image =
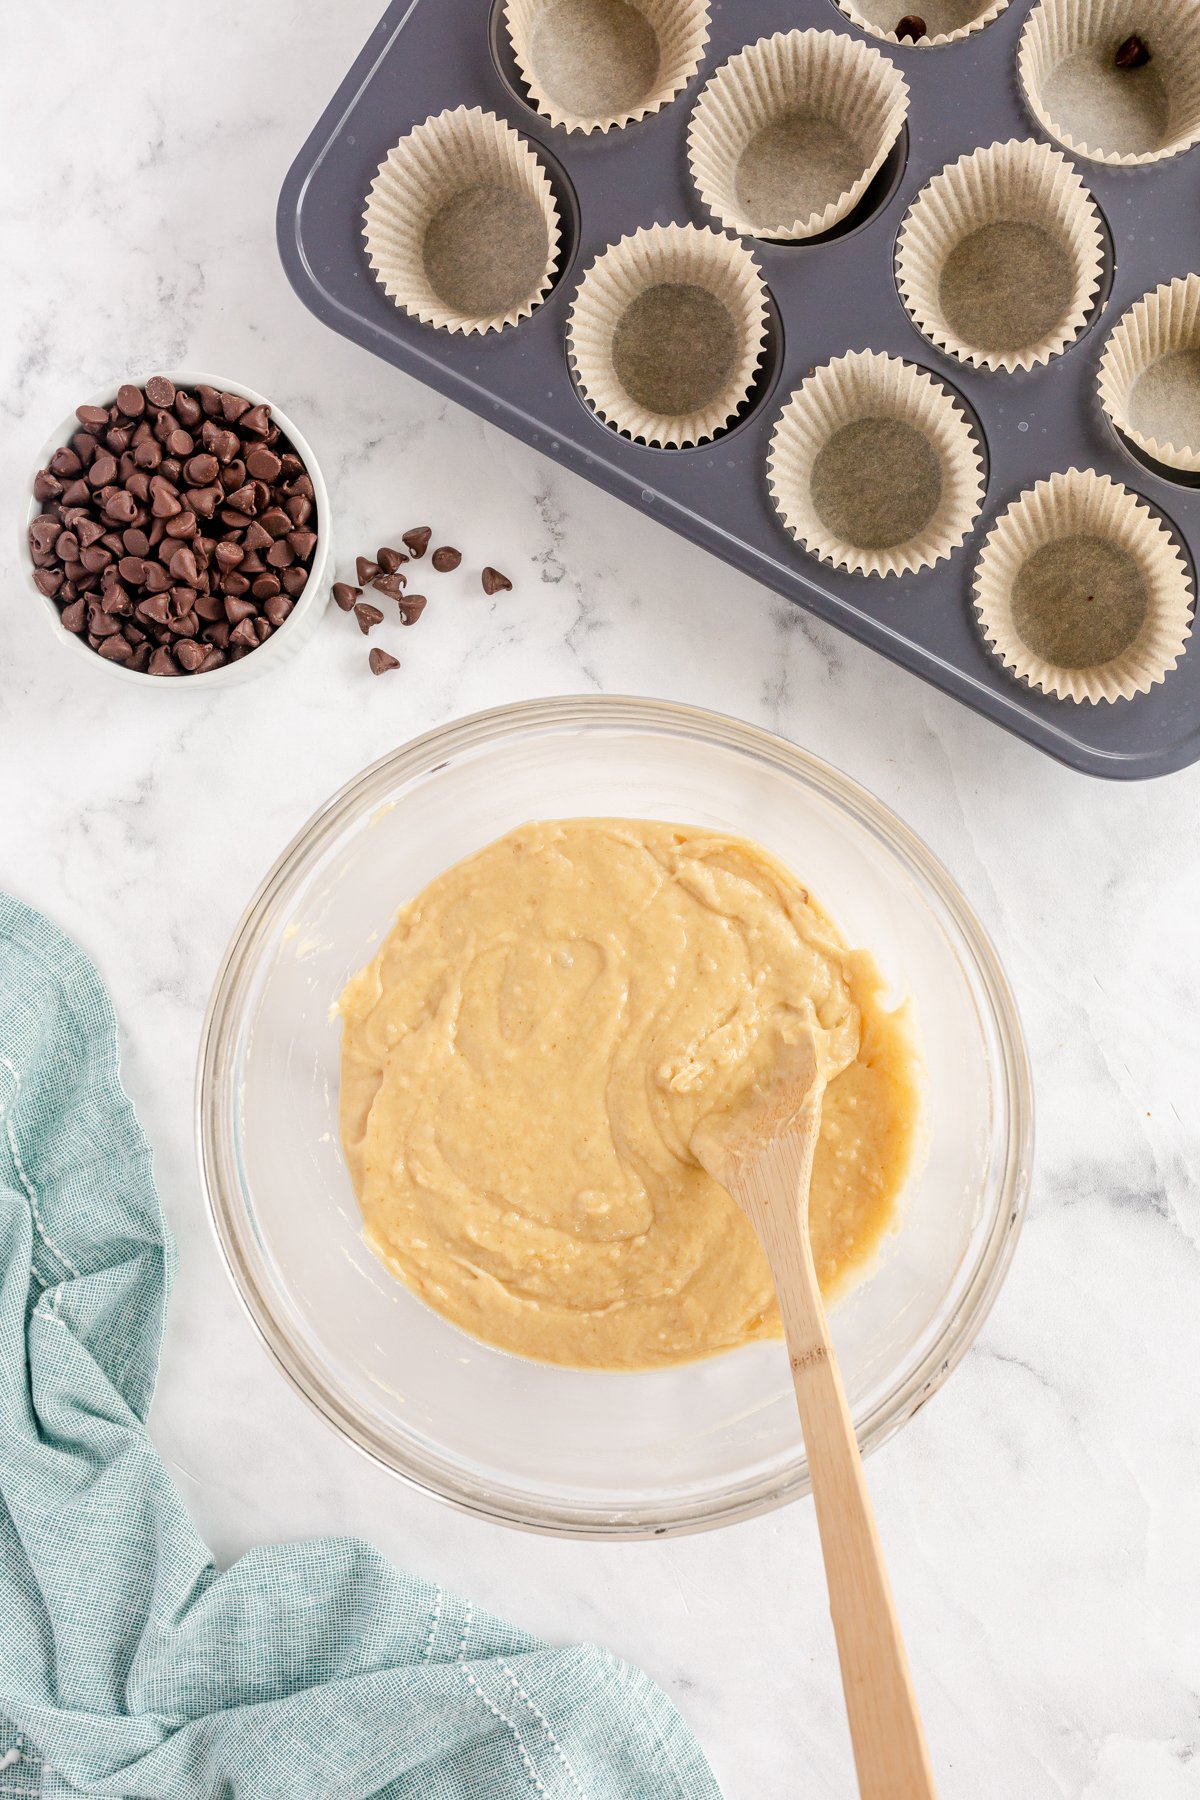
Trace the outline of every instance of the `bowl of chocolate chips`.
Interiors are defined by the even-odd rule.
[[[118,385],[79,405],[48,442],[39,460],[21,546],[27,572],[58,640],[99,667],[132,683],[190,676],[213,685],[241,682],[290,658],[312,634],[325,606],[331,547],[327,490],[314,456],[293,422],[257,392],[214,376],[181,371]]]

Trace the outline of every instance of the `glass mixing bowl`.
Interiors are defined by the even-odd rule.
[[[810,1485],[783,1346],[759,1343],[700,1363],[642,1374],[577,1371],[527,1362],[472,1340],[425,1307],[368,1251],[340,1148],[337,1118],[339,1028],[332,1009],[347,978],[372,956],[397,907],[452,863],[525,820],[590,815],[645,817],[711,826],[756,838],[798,873],[852,943],[872,949],[897,996],[912,994],[927,1074],[925,1150],[903,1196],[900,1222],[866,1277],[835,1306],[830,1320],[861,1445],[869,1452],[914,1414],[960,1359],[989,1309],[1011,1257],[1027,1198],[1033,1117],[1027,1060],[1013,998],[984,931],[946,872],[896,817],[847,778],[779,738],[709,712],[651,701],[576,696],[508,706],[439,728],[373,765],[322,807],[271,870],[234,934],[208,1010],[200,1052],[197,1122],[203,1179],[221,1250],[253,1322],[290,1382],[354,1445],[414,1485],[489,1519],[566,1535],[632,1537],[706,1528],[753,1515],[805,1493]]]

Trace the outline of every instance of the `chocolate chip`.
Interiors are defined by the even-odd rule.
[[[196,672],[205,659],[206,649],[194,639],[184,639],[175,646],[175,653],[181,666],[189,672]]]
[[[401,623],[405,626],[410,626],[418,620],[427,605],[426,596],[419,594],[401,595],[398,602]]]
[[[152,377],[145,383],[145,396],[152,406],[162,409],[169,408],[175,403],[176,391],[174,384],[165,376],[157,375]]]
[[[246,411],[241,417],[241,427],[243,432],[258,437],[266,438],[270,425],[269,408],[261,404]]]
[[[380,569],[389,574],[393,573],[410,560],[407,556],[389,547],[383,547],[376,552],[376,559]]]
[[[81,598],[69,603],[63,610],[60,616],[64,628],[75,635],[83,631],[86,618],[86,602]]]
[[[280,593],[282,586],[279,576],[274,573],[265,573],[255,578],[251,585],[250,592],[257,601],[261,602]]]
[[[85,404],[76,408],[76,416],[87,431],[92,432],[103,429],[109,424],[108,414],[105,408]]]
[[[104,516],[116,524],[125,525],[130,523],[136,518],[138,511],[137,503],[133,495],[126,491],[119,490],[110,496],[104,505]]]
[[[376,647],[371,650],[369,656],[369,664],[372,675],[377,676],[400,667],[399,659],[380,648]]]
[[[339,608],[345,612],[353,610],[356,600],[361,599],[362,589],[343,582],[335,582],[332,587],[332,597]]]
[[[83,466],[78,456],[70,447],[64,445],[54,452],[49,464],[50,471],[57,476],[69,478],[77,477],[81,474]]]
[[[361,632],[365,635],[384,619],[384,614],[378,607],[366,602],[356,603],[353,610]]]
[[[405,577],[399,572],[388,574],[381,574],[375,577],[371,584],[372,588],[384,594],[388,597],[399,600],[403,595],[406,582]]]
[[[512,589],[512,583],[510,579],[498,570],[491,566],[485,566],[482,571],[481,580],[483,591],[490,596],[499,591],[507,591]]]
[[[1151,52],[1142,38],[1135,33],[1124,40],[1115,51],[1114,61],[1116,68],[1123,71],[1134,70],[1145,66],[1151,59]]]
[[[261,444],[256,444],[247,451],[245,465],[248,473],[254,478],[269,483],[275,482],[280,476],[282,469],[281,461],[274,451]]]
[[[927,28],[925,20],[918,15],[909,14],[902,17],[895,27],[895,34],[898,39],[916,42],[923,38],[927,35]]]
[[[294,565],[291,569],[285,570],[281,578],[281,584],[285,593],[294,598],[298,597],[304,590],[307,584],[308,576],[308,569],[302,566]]]
[[[199,401],[193,396],[184,391],[177,393],[174,403],[174,411],[182,426],[192,431],[202,421],[203,413]]]
[[[313,555],[318,539],[315,533],[298,527],[288,532],[286,541],[290,546],[296,558],[302,561],[306,561]]]
[[[38,470],[34,479],[33,490],[35,499],[43,503],[52,502],[60,498],[63,492],[63,483],[48,469]]]
[[[32,521],[28,529],[28,540],[33,549],[39,551],[48,551],[53,548],[56,542],[63,532],[62,523],[47,515],[41,515]]]
[[[418,559],[423,557],[429,545],[432,536],[431,527],[423,526],[411,529],[402,534],[402,541],[412,557]]]
[[[117,464],[115,458],[107,452],[97,456],[91,461],[87,474],[87,481],[94,490],[112,484],[117,478]]]
[[[58,592],[63,583],[63,573],[61,569],[43,568],[36,570],[33,579],[40,592],[48,598],[53,598]]]
[[[378,563],[360,554],[356,559],[356,578],[359,585],[365,588],[380,572]]]
[[[451,572],[461,564],[461,552],[449,546],[445,546],[434,550],[431,560],[435,570],[439,572]]]
[[[263,610],[266,618],[273,627],[277,628],[284,623],[294,607],[294,601],[283,592],[267,598]]]

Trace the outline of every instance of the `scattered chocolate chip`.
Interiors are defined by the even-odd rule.
[[[418,559],[423,557],[429,545],[432,534],[431,528],[427,526],[415,527],[402,534],[402,541],[413,558]]]
[[[34,495],[43,510],[30,526],[29,547],[38,589],[56,603],[64,626],[105,659],[156,676],[203,673],[251,653],[285,623],[304,588],[319,544],[313,483],[264,404],[212,389],[179,390],[165,377],[153,377],[143,389],[125,382],[109,408],[82,405],[76,415],[80,426],[34,477]],[[351,589],[351,607],[361,590]]]
[[[461,553],[456,549],[448,546],[444,546],[434,550],[431,559],[432,565],[437,572],[451,572],[461,564]]]
[[[405,577],[398,571],[393,573],[377,575],[371,583],[372,589],[382,593],[387,597],[399,600],[403,594],[406,583]]]
[[[372,674],[377,676],[399,667],[400,663],[396,657],[378,647],[371,650],[369,656],[369,665]]]
[[[420,594],[400,595],[398,602],[401,623],[405,626],[410,626],[418,620],[427,605],[427,597]]]
[[[485,566],[482,571],[481,579],[483,590],[489,597],[497,592],[511,590],[513,585],[510,579],[492,566]]]
[[[343,582],[335,582],[332,588],[332,597],[339,608],[345,612],[353,610],[356,601],[361,597],[362,589]]]
[[[1132,34],[1119,45],[1115,53],[1114,60],[1116,68],[1123,71],[1134,70],[1145,66],[1151,59],[1151,52],[1142,38],[1136,34]]]
[[[366,602],[355,603],[353,610],[361,632],[365,635],[379,623],[383,620],[384,614],[378,607]]]
[[[918,15],[910,14],[902,17],[895,27],[895,33],[898,39],[916,42],[928,35],[926,21]]]
[[[356,578],[359,585],[365,588],[380,572],[378,563],[361,555],[356,558]]]
[[[388,547],[382,547],[376,553],[376,560],[381,570],[387,574],[395,573],[400,567],[409,561],[408,556]]]

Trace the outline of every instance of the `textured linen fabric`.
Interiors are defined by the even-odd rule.
[[[90,963],[37,913],[0,897],[0,1796],[159,1796],[182,1800],[360,1800],[720,1800],[719,1790],[689,1730],[649,1678],[592,1646],[555,1650],[434,1586],[400,1574],[364,1542],[337,1539],[256,1550],[218,1574],[143,1427],[154,1383],[171,1259],[146,1142],[119,1079],[115,1019]]]

